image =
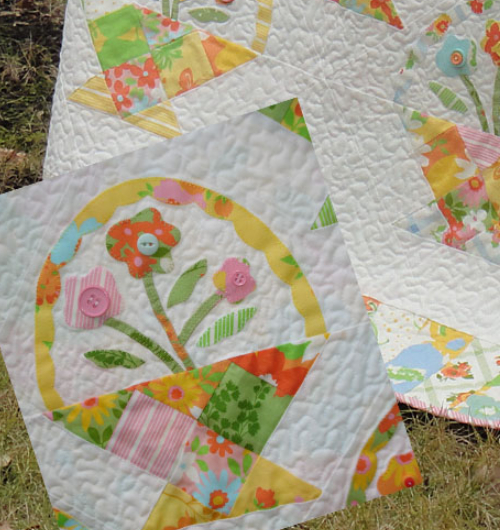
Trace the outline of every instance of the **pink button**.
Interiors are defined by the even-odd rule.
[[[83,290],[80,294],[78,303],[80,311],[85,315],[92,318],[100,317],[106,312],[110,304],[110,300],[106,291],[102,288],[98,286],[91,286]]]
[[[241,272],[236,272],[233,277],[233,283],[237,286],[242,286],[246,284],[247,279],[245,274]]]

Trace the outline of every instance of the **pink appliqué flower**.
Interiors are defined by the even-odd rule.
[[[168,204],[181,205],[186,205],[191,203],[195,203],[202,209],[206,208],[206,202],[203,195],[205,190],[203,187],[190,183],[171,179],[167,179],[154,189],[154,197],[158,200]]]
[[[220,269],[214,274],[213,278],[214,286],[218,289],[218,293],[226,298],[229,303],[233,304],[241,301],[256,289],[256,283],[250,272],[250,268],[248,262],[241,261],[236,258],[227,258]]]
[[[64,286],[65,301],[64,318],[68,326],[80,329],[95,329],[101,327],[107,319],[118,315],[123,308],[123,300],[118,290],[112,273],[101,267],[95,267],[84,277],[70,276],[66,278]]]

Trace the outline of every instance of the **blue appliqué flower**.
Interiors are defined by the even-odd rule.
[[[448,77],[456,77],[462,75],[470,75],[472,72],[469,57],[469,53],[471,49],[471,41],[467,39],[460,39],[453,35],[448,35],[436,57],[436,63],[439,69]]]

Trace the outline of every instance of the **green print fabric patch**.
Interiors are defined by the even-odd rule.
[[[231,364],[200,417],[199,421],[227,439],[256,453],[260,453],[274,430],[292,399],[292,396],[279,397],[275,396],[275,387],[262,379],[246,371],[235,364]]]
[[[121,9],[90,22],[89,27],[97,54],[103,71],[118,66],[129,60],[149,53],[150,49],[144,32],[142,28],[140,14],[133,5],[128,5]]]

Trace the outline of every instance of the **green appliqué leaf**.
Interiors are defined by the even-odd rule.
[[[167,304],[168,308],[172,307],[189,299],[192,294],[197,283],[207,272],[207,259],[202,259],[194,264],[194,265],[181,274],[174,285],[170,293]]]
[[[205,23],[210,22],[223,23],[228,21],[230,17],[227,13],[218,9],[208,7],[210,8],[199,8],[188,11],[189,15],[193,18],[199,22]]]
[[[194,452],[196,452],[200,444],[200,441],[198,436],[196,436],[191,445],[191,450]]]
[[[429,87],[433,93],[437,96],[443,105],[447,108],[458,112],[464,114],[468,112],[468,108],[464,101],[452,90],[445,86],[437,82],[431,81],[429,83]]]
[[[106,369],[113,368],[121,366],[127,369],[133,369],[143,365],[145,361],[127,352],[119,350],[94,350],[84,354],[85,358],[91,361],[99,367]]]
[[[212,326],[208,328],[202,333],[197,342],[197,346],[202,347],[207,347],[213,344],[216,344],[223,340],[228,338],[242,331],[246,325],[255,315],[258,309],[254,307],[239,309],[236,313],[232,312],[218,319]],[[217,381],[217,379],[208,379],[212,381]]]

